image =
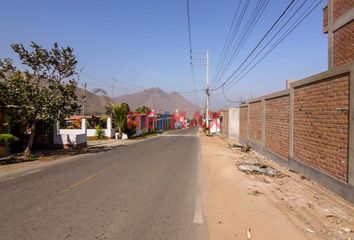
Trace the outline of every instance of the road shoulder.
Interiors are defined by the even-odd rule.
[[[348,231],[354,229],[353,207],[339,197],[314,183],[271,162],[252,151],[248,153],[244,153],[237,149],[228,148],[226,142],[217,136],[211,137],[201,136],[204,197],[204,212],[208,229],[209,239],[247,239],[247,231],[249,227],[252,239],[343,239],[353,239],[353,233]],[[237,165],[246,162],[254,162],[265,163],[285,174],[283,178],[274,178],[262,175],[247,174],[239,170]]]

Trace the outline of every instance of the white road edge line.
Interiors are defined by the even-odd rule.
[[[201,186],[202,188],[201,179],[201,158],[200,153],[201,149],[199,148],[198,160],[197,173],[197,188],[195,202],[194,224],[203,224],[203,216],[202,201]]]

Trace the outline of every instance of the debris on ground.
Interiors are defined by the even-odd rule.
[[[251,230],[249,226],[246,231],[247,235],[247,239],[250,240],[251,240],[252,236],[251,235]]]
[[[239,144],[230,144],[229,142],[228,147],[228,148],[235,149],[240,148],[243,146]]]
[[[235,149],[236,149],[240,148],[241,150],[241,152],[249,152],[251,149],[252,148],[248,145],[234,144],[230,144],[229,142],[228,147],[228,148]]]
[[[250,193],[248,194],[255,196],[257,196],[262,194],[264,193],[257,190],[255,190]]]
[[[339,233],[343,234],[344,233],[350,233],[353,231],[349,228],[345,227],[340,227],[339,229]]]
[[[269,166],[258,163],[243,163],[238,166],[239,170],[240,170],[249,174],[261,174],[266,175],[272,177],[284,177],[285,175],[280,172],[274,168],[273,168]]]
[[[306,229],[305,230],[305,231],[310,233],[314,233],[314,231],[312,229],[308,228]]]
[[[251,147],[247,145],[243,145],[241,148],[241,152],[249,152],[251,149]]]

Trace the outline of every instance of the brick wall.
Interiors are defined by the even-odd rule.
[[[333,17],[334,21],[338,19],[339,17],[349,10],[354,7],[354,1],[352,0],[333,0]]]
[[[289,150],[288,151],[289,145],[289,99],[290,99],[289,95],[287,95],[265,100],[265,147],[275,153],[285,158],[289,157],[288,156]]]
[[[258,142],[262,141],[261,140],[261,134],[262,128],[261,130],[262,122],[262,103],[260,102],[249,103],[249,126],[248,130],[249,138],[250,138]]]
[[[354,60],[354,20],[351,21],[351,22],[340,28],[336,31],[333,34],[333,65],[334,67],[342,65],[350,62]]]
[[[328,25],[328,7],[325,7],[323,10],[323,28],[326,28]]]
[[[248,107],[246,106],[240,108],[240,139],[247,140],[247,128],[248,122],[247,118],[248,114]]]
[[[348,163],[348,123],[349,94],[349,76],[342,76],[332,79],[330,79],[299,87],[294,89],[294,146],[294,159],[303,162],[343,181],[347,181]]]

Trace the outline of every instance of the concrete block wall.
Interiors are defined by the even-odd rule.
[[[223,136],[229,139],[234,140],[239,143],[240,130],[239,132],[240,118],[240,109],[238,108],[231,108],[224,111],[223,112],[221,127],[221,132]]]
[[[320,183],[354,203],[354,64],[350,63],[333,70],[328,71],[291,83],[289,89],[257,98],[240,107],[240,143],[252,145],[253,149],[273,160],[291,169],[298,171],[304,175]]]
[[[239,141],[239,121],[239,113],[240,109],[238,108],[230,108],[232,109],[228,109],[228,122],[233,124],[229,124],[228,131],[228,137],[229,139],[233,139],[237,141]]]
[[[221,125],[221,132],[224,137],[228,138],[229,136],[229,112],[230,111],[227,110],[223,111],[223,113]]]

